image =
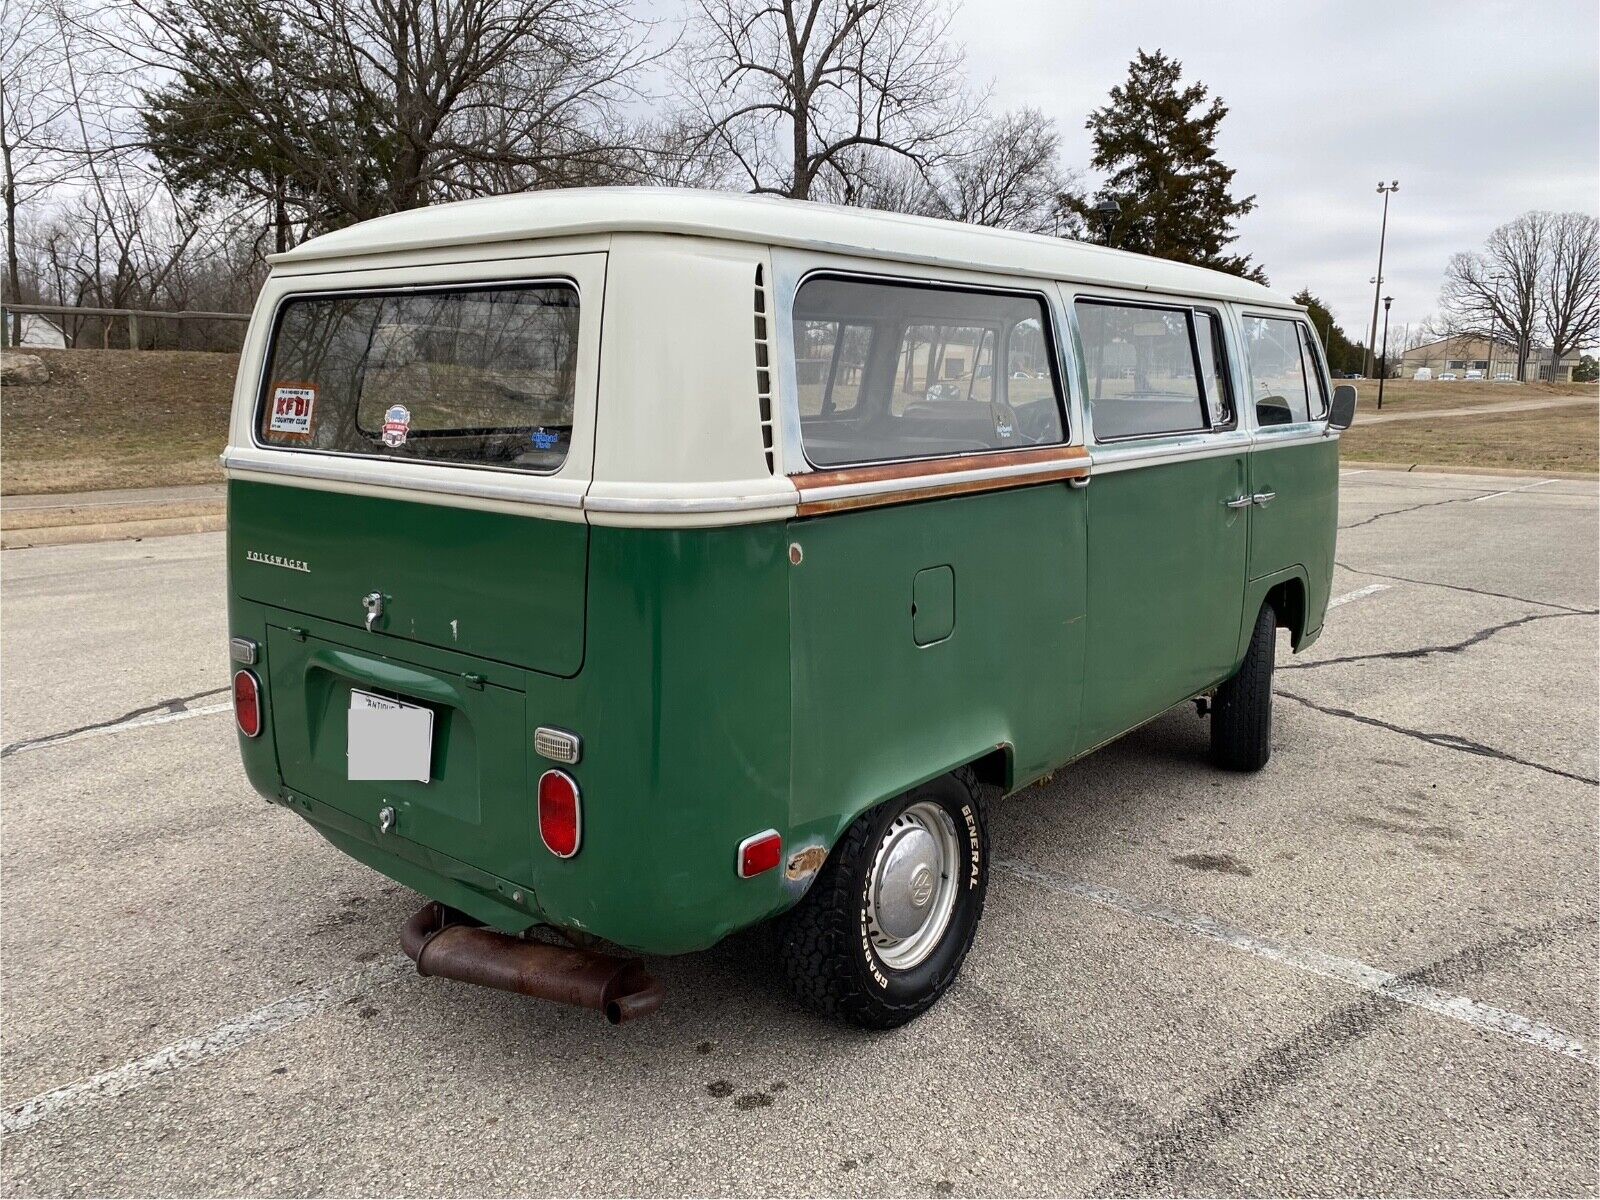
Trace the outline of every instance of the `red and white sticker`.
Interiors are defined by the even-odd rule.
[[[305,437],[310,436],[316,396],[316,387],[307,385],[283,385],[274,388],[269,428],[270,432]]]

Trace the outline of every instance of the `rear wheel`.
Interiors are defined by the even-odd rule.
[[[1264,767],[1270,757],[1272,688],[1277,634],[1276,613],[1270,604],[1264,604],[1259,613],[1244,661],[1236,675],[1218,688],[1212,705],[1211,724],[1211,753],[1216,764],[1226,769],[1252,773]]]
[[[813,1011],[871,1029],[899,1027],[927,1010],[953,982],[971,944],[984,901],[988,876],[988,844],[985,807],[974,772],[965,768],[917,787],[857,819],[840,839],[811,889],[786,918],[780,951],[787,980],[801,1002]]]

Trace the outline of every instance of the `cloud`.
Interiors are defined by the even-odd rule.
[[[1395,296],[1395,323],[1420,320],[1435,309],[1442,271],[1451,253],[1477,247],[1495,226],[1530,208],[1594,210],[1600,179],[1600,111],[1594,49],[1600,36],[1600,8],[1587,3],[1410,3],[1378,2],[1269,4],[1172,0],[967,0],[953,29],[967,47],[969,72],[978,83],[992,80],[997,104],[1038,106],[1060,122],[1066,166],[1084,166],[1092,153],[1084,119],[1123,77],[1137,49],[1161,49],[1184,61],[1186,78],[1203,81],[1230,106],[1217,146],[1243,194],[1256,193],[1260,208],[1241,223],[1239,246],[1262,262],[1276,286],[1290,292],[1308,285],[1328,302],[1349,332],[1364,335],[1371,307],[1381,204],[1376,182],[1398,177],[1403,184],[1392,202],[1385,288]]]

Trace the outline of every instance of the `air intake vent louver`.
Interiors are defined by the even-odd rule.
[[[758,265],[755,272],[754,313],[756,375],[761,428],[766,464],[770,475],[775,473],[772,375],[770,364],[769,328],[763,266]]]

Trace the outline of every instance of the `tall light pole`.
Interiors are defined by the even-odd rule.
[[[1389,373],[1389,365],[1387,357],[1387,348],[1390,308],[1393,296],[1383,296],[1384,324],[1383,339],[1377,403],[1377,408],[1381,412],[1383,400],[1385,380]]]
[[[1376,191],[1383,196],[1383,212],[1377,275],[1374,281],[1374,298],[1371,322],[1365,357],[1365,368],[1363,374],[1370,377],[1372,360],[1372,348],[1377,336],[1378,305],[1383,281],[1383,265],[1386,237],[1387,215],[1390,194],[1398,190],[1399,181],[1395,180],[1387,185],[1381,182],[1377,186]]]
[[[1496,305],[1503,276],[1497,274],[1491,277],[1491,283],[1494,289],[1493,296],[1491,300],[1491,319],[1490,332],[1487,353],[1487,368],[1485,374],[1486,382],[1494,382],[1493,366],[1494,362],[1494,343],[1496,327],[1497,310]]]

